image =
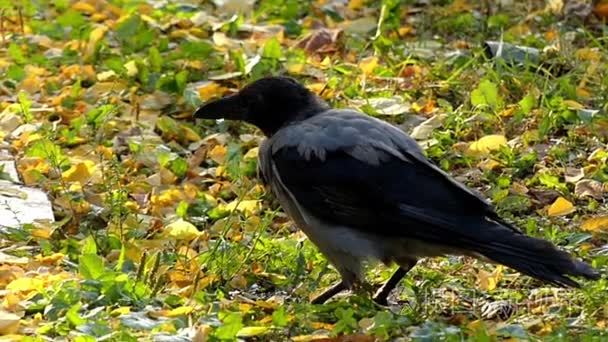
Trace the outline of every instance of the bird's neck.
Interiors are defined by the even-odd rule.
[[[258,126],[267,137],[271,137],[282,128],[288,125],[302,121],[322,113],[330,109],[329,105],[319,97],[315,96],[310,103],[294,111],[291,109],[287,109],[291,111],[290,116],[284,120],[277,120],[267,124]],[[284,116],[285,110],[281,110],[282,113]],[[274,117],[279,117],[282,115],[278,115]]]

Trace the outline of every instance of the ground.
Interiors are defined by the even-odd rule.
[[[608,336],[608,281],[581,281],[581,289],[555,289],[504,267],[461,257],[432,258],[418,264],[390,297],[390,307],[376,306],[366,293],[345,294],[323,305],[309,305],[309,299],[339,279],[337,273],[295,227],[256,178],[257,148],[263,137],[253,126],[233,122],[194,121],[190,115],[198,104],[231,93],[255,78],[275,74],[291,74],[336,107],[351,107],[396,124],[417,139],[431,160],[462,182],[490,198],[501,216],[531,235],[550,240],[605,273],[608,262],[608,211],[605,206],[608,181],[608,117],[607,29],[608,3],[575,1],[358,0],[168,1],[119,0],[59,1],[27,0],[17,3],[0,0],[0,122],[1,156],[12,156],[23,185],[42,190],[51,199],[54,222],[42,220],[18,223],[0,217],[0,330],[3,340],[219,341],[224,340],[280,341],[467,340],[606,340]],[[392,268],[370,265],[367,278],[376,286],[389,277]],[[1,196],[20,197],[19,192],[2,190]],[[3,166],[0,178],[11,178]]]

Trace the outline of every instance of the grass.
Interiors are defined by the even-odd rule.
[[[336,341],[407,340],[425,341],[562,340],[600,341],[606,339],[607,281],[583,282],[580,290],[552,288],[508,269],[462,257],[426,259],[413,269],[392,296],[390,308],[377,307],[365,294],[343,295],[324,305],[310,305],[309,298],[339,279],[336,272],[281,211],[275,199],[256,180],[256,150],[262,135],[251,126],[229,122],[194,122],[190,115],[196,106],[267,74],[291,74],[337,107],[354,107],[410,130],[435,115],[436,123],[419,140],[429,157],[452,175],[490,198],[501,215],[531,235],[548,239],[604,272],[607,265],[605,207],[607,117],[606,26],[596,18],[564,17],[545,9],[542,1],[517,2],[507,8],[489,8],[465,1],[433,1],[422,7],[411,1],[349,1],[347,7],[324,1],[260,0],[252,10],[233,16],[209,3],[191,5],[172,2],[156,8],[144,2],[110,0],[106,3],[63,1],[26,1],[20,6],[0,3],[2,26],[0,118],[34,125],[18,136],[3,125],[0,135],[10,146],[25,184],[43,188],[50,196],[57,221],[1,228],[0,245],[4,254],[26,258],[27,262],[4,261],[0,264],[4,327],[0,331],[9,340],[139,341],[180,336],[197,340],[309,340],[326,336]],[[489,57],[483,45],[488,39],[539,49],[540,64]],[[313,32],[317,22],[340,32],[335,40],[315,35],[323,49],[299,49],[296,43]],[[377,285],[389,278],[392,269],[379,266],[368,268],[368,278]],[[379,105],[391,98],[399,112],[385,115]],[[493,135],[504,136],[509,144],[486,142],[479,139]],[[560,196],[572,206],[555,205]],[[470,151],[475,140],[482,151]]]

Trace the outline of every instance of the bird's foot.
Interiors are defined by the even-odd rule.
[[[340,281],[332,286],[316,297],[311,300],[311,304],[322,304],[337,294],[341,292],[347,288],[344,282]]]

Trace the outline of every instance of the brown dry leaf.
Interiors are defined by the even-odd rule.
[[[608,216],[604,215],[606,216],[599,216],[587,219],[581,224],[581,229],[587,231],[595,232],[600,231],[608,231]]]
[[[588,179],[584,179],[577,182],[575,186],[575,195],[579,197],[591,197],[598,200],[603,198],[603,184],[599,181]]]
[[[298,48],[305,50],[308,54],[321,53],[326,53],[333,52],[338,50],[338,42],[342,34],[342,29],[332,29],[322,28],[312,32],[307,36],[300,40],[295,46]]]
[[[0,313],[0,335],[7,335],[16,333],[19,329],[20,321],[20,317],[14,314],[1,310]]]
[[[597,3],[594,8],[593,11],[598,17],[603,18],[608,18],[608,2],[600,2],[602,1],[598,2]]]
[[[584,169],[580,168],[566,167],[565,174],[564,172],[565,181],[568,183],[575,183],[582,179],[584,176]]]
[[[551,216],[562,216],[567,215],[575,211],[576,211],[576,209],[572,203],[566,199],[562,197],[558,197],[555,201],[548,209],[548,215]]]

